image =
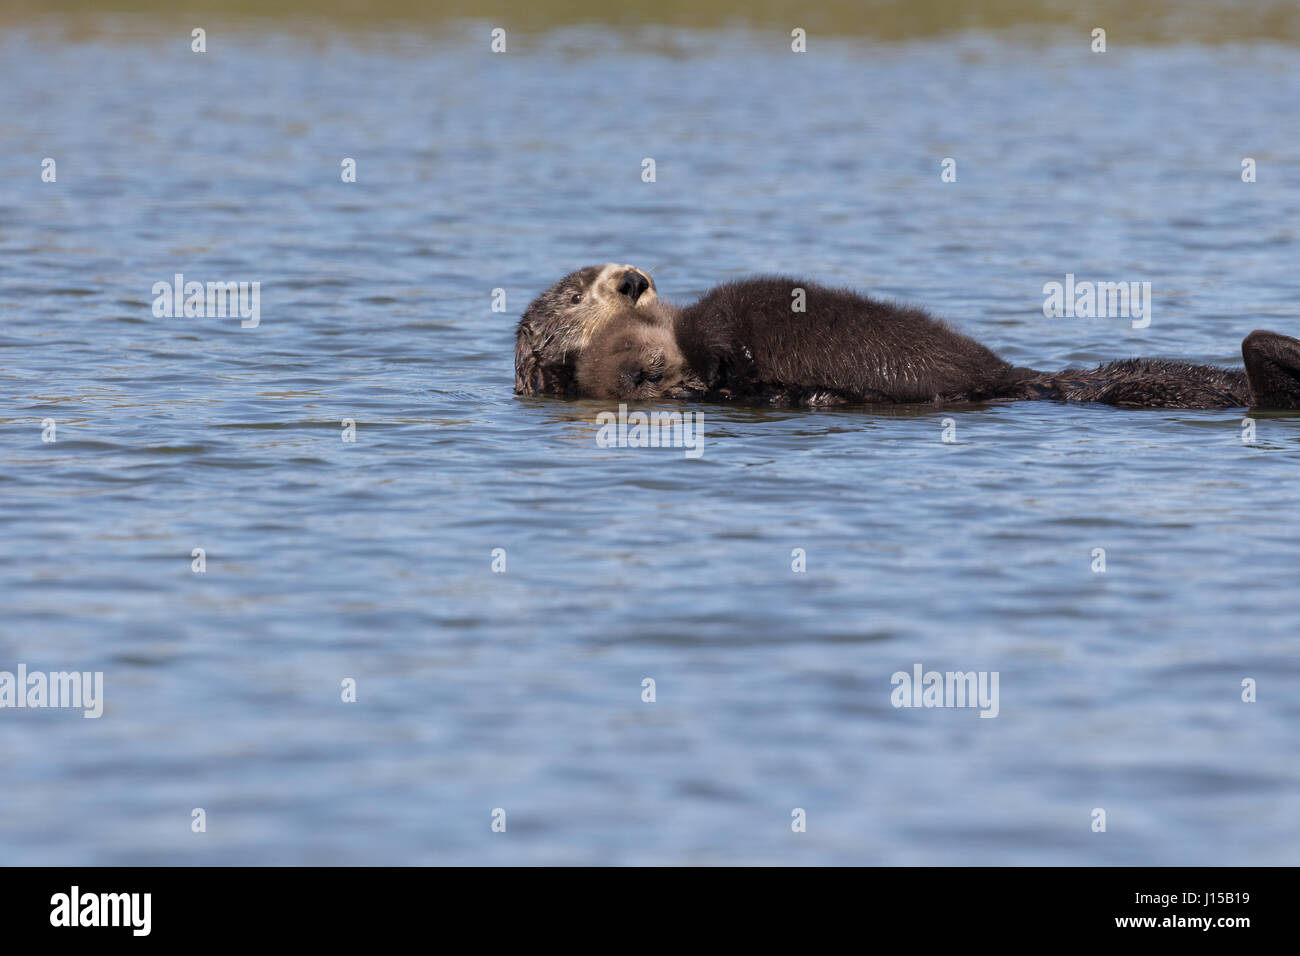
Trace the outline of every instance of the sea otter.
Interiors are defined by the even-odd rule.
[[[660,304],[654,285],[648,274],[634,267],[609,263],[577,270],[562,279],[533,301],[517,326],[515,364],[515,391],[522,394],[577,395],[576,361],[596,331],[609,320],[621,317],[624,323],[642,317],[671,328],[674,311]]]
[[[516,392],[562,394],[607,398],[676,398],[808,406],[856,403],[957,403],[992,400],[1059,400],[1163,408],[1300,408],[1300,341],[1272,332],[1254,331],[1242,343],[1245,371],[1159,359],[1131,359],[1051,373],[1011,365],[989,349],[923,311],[792,278],[762,276],[718,285],[695,304],[680,308],[663,303],[646,271],[611,263],[574,272],[536,300],[520,320],[516,345]],[[791,308],[801,289],[804,312]]]

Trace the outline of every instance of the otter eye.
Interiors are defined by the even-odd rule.
[[[571,298],[571,303],[575,304],[579,302],[582,298],[581,294],[574,294]]]

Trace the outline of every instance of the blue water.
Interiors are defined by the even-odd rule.
[[[0,709],[0,862],[8,864],[737,864],[1295,864],[1300,858],[1300,674],[1297,600],[1300,415],[1257,413],[1255,441],[1243,442],[1243,410],[1161,411],[1033,403],[946,409],[780,411],[704,406],[705,454],[596,446],[597,403],[512,396],[513,323],[532,297],[572,268],[612,260],[652,268],[663,297],[685,303],[722,279],[767,270],[923,303],[1016,362],[1046,369],[1144,353],[1237,364],[1241,337],[1256,327],[1300,335],[1295,293],[1300,152],[1294,133],[1300,50],[1273,44],[1128,48],[969,33],[899,44],[822,37],[801,57],[782,35],[570,27],[513,39],[507,56],[489,55],[485,22],[409,34],[324,32],[273,22],[209,35],[207,54],[189,52],[189,24],[112,20],[89,32],[31,23],[0,36],[0,669],[103,671],[105,712]],[[1154,321],[1044,319],[1042,285],[1065,277],[1153,283]],[[891,674],[923,668],[999,673],[1000,713],[891,707]],[[153,283],[186,279],[261,282],[260,326],[225,318],[155,318]],[[958,182],[939,182],[942,158],[957,159]],[[358,182],[341,182],[342,158],[357,159]],[[1258,182],[1241,182],[1242,158],[1257,160]],[[57,182],[40,181],[42,158],[57,160]],[[642,158],[656,158],[657,182],[641,182]],[[807,833],[791,832],[792,809],[807,811]]]

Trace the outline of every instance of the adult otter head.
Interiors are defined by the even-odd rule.
[[[576,362],[575,379],[580,394],[587,397],[652,401],[662,398],[692,398],[703,394],[705,387],[689,367],[678,345],[671,324],[629,313],[613,318],[595,332]]]
[[[523,315],[517,327],[515,365],[516,374],[515,391],[521,394],[572,394],[575,389],[574,373],[576,360],[596,332],[611,319],[628,311],[661,322],[666,315],[659,301],[654,283],[647,272],[632,266],[609,263],[578,270],[562,279],[533,301]]]
[[[1246,337],[1241,345],[1253,406],[1261,408],[1284,409],[1300,409],[1300,340],[1273,332],[1257,330]]]

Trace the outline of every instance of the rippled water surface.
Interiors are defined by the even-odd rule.
[[[0,863],[1295,864],[1300,846],[1298,416],[1258,413],[1254,442],[1243,442],[1243,410],[1163,411],[1031,403],[952,409],[785,411],[705,406],[705,454],[597,447],[597,403],[512,396],[512,324],[531,297],[571,268],[612,259],[653,268],[664,297],[685,302],[724,278],[776,269],[927,305],[1018,363],[1046,368],[1154,353],[1232,364],[1252,328],[1300,334],[1295,294],[1300,188],[1298,48],[1265,42],[1088,49],[1085,36],[966,33],[900,43],[816,36],[798,57],[783,30],[565,28],[512,35],[506,56],[488,53],[488,22],[458,22],[437,31],[347,33],[276,24],[209,30],[207,54],[190,53],[189,24],[124,19],[90,32],[26,22],[0,35],[0,669],[103,671],[106,703],[99,721],[65,710],[0,710]],[[1065,277],[1152,282],[1154,321],[1044,319],[1042,285]],[[999,672],[1000,713],[891,707],[891,674],[924,669]],[[261,283],[261,320],[154,317],[152,286],[174,276]],[[957,159],[958,182],[940,183],[942,158]],[[341,183],[342,158],[357,160],[358,182]],[[1242,158],[1257,160],[1258,182],[1241,182]],[[790,831],[794,807],[807,810],[807,833]],[[42,158],[57,160],[57,182],[41,182]],[[1258,702],[1241,702],[1243,679],[1257,681]],[[507,833],[491,832],[493,809],[506,809]]]

